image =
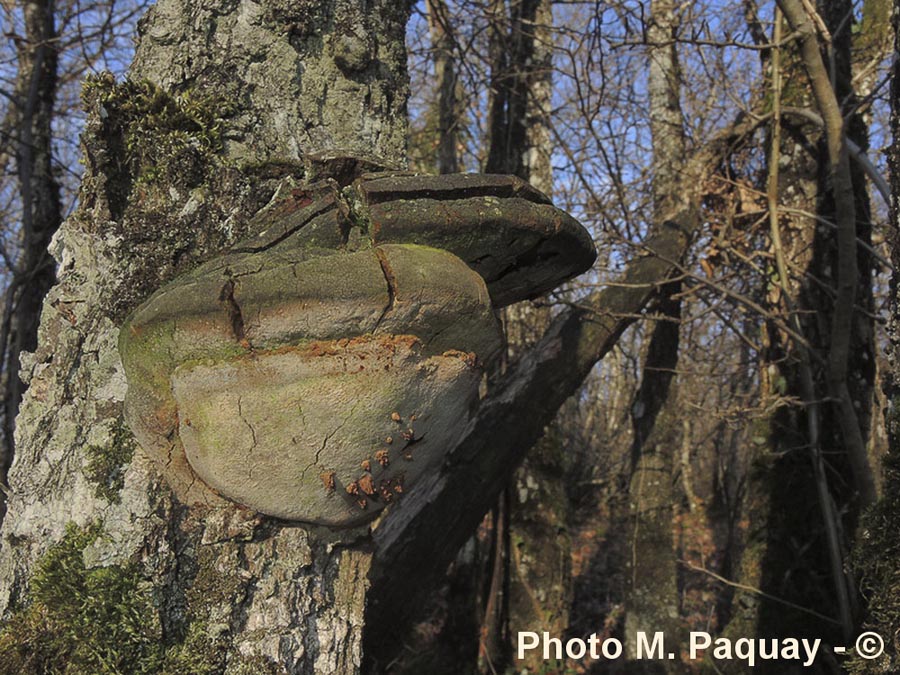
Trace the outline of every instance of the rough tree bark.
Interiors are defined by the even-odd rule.
[[[24,361],[23,374],[30,386],[18,419],[16,461],[10,472],[11,496],[0,542],[0,609],[6,617],[25,602],[31,576],[46,563],[48,548],[58,551],[68,522],[85,531],[100,528],[81,556],[89,567],[124,576],[136,568],[141,589],[158,603],[159,616],[147,615],[144,629],[172,648],[197,635],[213,672],[355,672],[360,665],[362,616],[370,555],[359,531],[335,532],[280,524],[235,506],[206,510],[180,506],[143,453],[135,450],[121,419],[125,383],[117,349],[118,328],[126,313],[162,283],[246,235],[247,219],[278,190],[325,168],[352,173],[358,166],[301,163],[311,152],[379,157],[379,163],[402,166],[405,160],[407,79],[404,34],[409,8],[403,3],[319,1],[238,5],[227,0],[161,0],[140,23],[141,39],[130,75],[134,85],[115,85],[101,78],[88,85],[85,96],[89,117],[84,136],[85,173],[78,212],[62,227],[52,249],[60,264],[60,280],[45,301],[37,352]],[[120,672],[141,672],[142,663],[117,662]]]

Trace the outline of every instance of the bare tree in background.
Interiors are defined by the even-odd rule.
[[[0,350],[4,396],[2,446],[0,454],[0,484],[6,486],[6,475],[13,456],[13,429],[24,387],[19,375],[21,352],[35,350],[41,302],[55,280],[55,264],[48,251],[51,238],[61,223],[60,191],[53,159],[52,125],[55,109],[58,78],[58,36],[56,30],[55,3],[51,0],[22,2],[21,9],[25,33],[16,40],[18,69],[12,95],[8,98],[3,143],[15,168],[21,218],[18,235],[20,245],[3,253],[8,272],[3,321],[0,327]]]
[[[445,174],[459,172],[459,153],[460,133],[462,124],[460,106],[458,99],[458,82],[456,56],[454,49],[455,41],[448,8],[444,0],[428,0],[426,4],[427,14],[434,54],[434,78],[438,84],[437,164],[439,173]]]
[[[79,172],[74,149],[80,115],[80,79],[95,65],[124,67],[118,59],[129,58],[130,49],[122,49],[123,38],[130,41],[130,32],[145,3],[108,0],[85,4],[53,0],[30,0],[3,5],[4,24],[9,26],[0,74],[3,78],[0,131],[0,225],[0,253],[4,299],[0,331],[0,380],[3,392],[2,427],[0,431],[0,486],[5,494],[6,476],[14,455],[15,420],[26,384],[19,377],[21,353],[35,351],[42,302],[55,280],[55,262],[47,250],[53,237],[75,200]],[[5,512],[5,496],[0,499],[0,513]]]
[[[630,553],[626,575],[628,586],[625,609],[625,627],[630,658],[637,658],[636,646],[633,641],[640,630],[649,634],[661,629],[678,643],[679,625],[673,619],[679,615],[678,575],[672,524],[675,504],[673,478],[679,431],[675,414],[677,398],[673,384],[679,356],[681,305],[679,295],[681,283],[674,281],[662,287],[657,307],[658,318],[651,334],[643,367],[641,384],[631,407],[634,430],[629,496],[628,545]],[[653,142],[653,200],[655,214],[666,214],[677,195],[681,159],[685,154],[684,119],[681,107],[681,76],[676,45],[680,21],[676,4],[664,0],[652,2],[647,29],[649,71],[650,125]],[[665,665],[668,673],[682,669],[677,661]],[[631,668],[641,668],[643,664],[635,662]]]

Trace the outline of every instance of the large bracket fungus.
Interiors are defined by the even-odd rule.
[[[224,497],[259,512],[285,519],[341,526],[367,521],[435,466],[459,438],[476,403],[482,365],[503,347],[494,309],[541,294],[590,267],[596,254],[585,228],[524,182],[514,177],[477,175],[423,176],[381,173],[365,175],[343,190],[331,179],[295,191],[254,217],[254,236],[161,288],[131,315],[121,331],[120,350],[128,381],[126,417],[140,444],[154,457],[179,497],[189,503],[215,504]]]

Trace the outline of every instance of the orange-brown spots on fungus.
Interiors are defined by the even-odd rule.
[[[358,479],[358,484],[361,490],[366,494],[371,496],[375,494],[376,492],[372,476],[369,474],[365,474]]]
[[[475,367],[478,363],[477,355],[473,352],[468,352],[452,349],[442,353],[442,357],[457,358],[463,361],[470,367]]]
[[[327,492],[331,493],[335,490],[336,484],[336,475],[334,471],[320,473],[319,477],[323,484]]]
[[[382,479],[379,483],[378,488],[379,495],[381,499],[385,504],[389,504],[399,497],[396,496],[403,493],[403,473],[393,478]]]

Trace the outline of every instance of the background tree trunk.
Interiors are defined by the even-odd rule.
[[[493,558],[498,562],[490,589],[486,604],[492,612],[486,613],[482,633],[482,673],[508,666],[537,669],[544,665],[540,654],[529,654],[524,660],[514,659],[519,631],[546,631],[552,635],[562,635],[568,626],[568,608],[571,595],[571,544],[567,530],[569,512],[564,481],[566,460],[562,437],[553,422],[527,455],[511,479],[490,522],[500,531]],[[512,170],[550,197],[553,193],[551,106],[553,62],[553,14],[550,0],[516,0],[492,5],[493,60],[491,64],[490,141],[485,171]],[[506,364],[519,360],[532,348],[550,324],[551,307],[526,301],[504,309],[503,323],[508,345]]]
[[[662,630],[669,644],[681,644],[680,609],[677,558],[672,529],[676,506],[675,473],[675,455],[681,445],[677,411],[677,388],[672,386],[678,362],[680,315],[679,282],[672,282],[664,290],[658,306],[658,319],[651,336],[644,365],[641,385],[632,405],[632,418],[634,430],[627,537],[628,561],[626,569],[625,633],[629,659],[637,659],[636,635],[641,631],[649,635]],[[681,672],[680,661],[654,664],[652,672]],[[642,673],[644,663],[636,660],[628,667]]]
[[[454,54],[454,38],[448,9],[445,0],[428,0],[426,7],[434,55],[434,75],[438,85],[437,113],[438,117],[437,134],[437,169],[440,174],[454,173],[459,171],[459,150],[461,123],[460,105],[458,99],[458,84],[456,60]]]
[[[678,298],[681,283],[671,282],[663,288],[658,307],[659,319],[652,332],[644,365],[641,385],[631,406],[634,431],[629,499],[627,584],[625,630],[630,659],[636,657],[635,637],[639,630],[651,635],[661,629],[671,643],[679,643],[679,596],[677,563],[672,531],[675,502],[673,483],[674,456],[679,446],[679,431],[675,422],[676,390],[670,388],[678,362],[681,304]],[[685,153],[684,120],[680,103],[681,81],[676,43],[680,20],[676,4],[667,0],[653,0],[647,30],[649,69],[650,125],[653,142],[653,187],[654,213],[661,214],[669,210],[680,176],[681,158]],[[681,666],[677,660],[653,665],[677,673]],[[631,668],[643,668],[645,664],[635,661]]]
[[[763,405],[772,410],[767,430],[761,423],[754,434],[756,459],[750,479],[746,512],[750,523],[737,578],[745,587],[762,589],[768,596],[737,594],[725,635],[738,637],[750,629],[767,636],[806,632],[846,640],[854,624],[855,591],[845,572],[845,557],[853,539],[859,507],[871,498],[875,487],[866,457],[871,425],[868,403],[853,406],[858,413],[849,414],[829,367],[821,367],[836,341],[850,340],[845,369],[836,379],[855,402],[871,401],[875,379],[871,284],[871,215],[864,180],[857,164],[847,168],[852,196],[835,196],[843,181],[834,179],[827,138],[821,123],[797,113],[822,105],[808,76],[810,54],[797,45],[768,53],[765,63],[772,81],[773,116],[767,187],[771,229],[772,276],[763,292],[763,304],[771,309],[761,337],[766,350],[760,373]],[[837,100],[843,101],[847,137],[863,149],[867,146],[865,125],[852,104],[850,31],[852,13],[848,2],[821,2],[822,21],[834,35],[828,50]],[[835,275],[841,253],[848,248],[855,258],[854,285],[858,290],[851,310],[838,306]],[[853,243],[838,238],[835,224],[844,218],[835,206],[838,201],[850,202]],[[786,314],[802,341],[785,333],[777,316]],[[842,625],[842,638],[834,621],[821,619],[835,614]],[[820,580],[827,575],[832,584],[824,590]],[[724,672],[733,672],[733,664],[722,664]],[[829,393],[832,403],[820,405]],[[827,80],[819,88],[830,90]]]
[[[853,554],[853,567],[860,581],[861,590],[867,599],[868,611],[864,627],[885,638],[885,657],[876,663],[885,672],[896,671],[900,666],[900,652],[894,638],[900,630],[900,589],[897,583],[900,567],[898,563],[900,515],[900,401],[900,300],[897,268],[900,269],[900,244],[895,238],[891,243],[891,258],[895,268],[891,280],[891,316],[888,329],[890,344],[889,369],[885,374],[885,391],[888,401],[885,415],[889,444],[888,452],[883,462],[883,486],[881,499],[865,514],[861,524],[858,542]],[[895,59],[892,64],[891,103],[890,125],[892,141],[888,155],[891,186],[890,221],[895,228],[900,224],[900,62]],[[895,3],[892,18],[894,50],[900,49],[900,16]],[[856,657],[847,668],[852,673],[871,673],[871,662]]]
[[[55,280],[54,262],[46,249],[61,222],[60,193],[53,165],[52,128],[58,73],[57,37],[55,26],[55,3],[51,0],[22,2],[26,34],[18,46],[18,73],[7,119],[12,142],[21,204],[20,252],[18,258],[10,263],[12,275],[7,288],[0,329],[0,362],[2,366],[3,412],[2,444],[0,448],[0,487],[5,489],[8,469],[13,458],[15,420],[25,387],[19,375],[20,354],[35,351],[41,303]],[[6,495],[0,495],[0,523],[6,510]]]

